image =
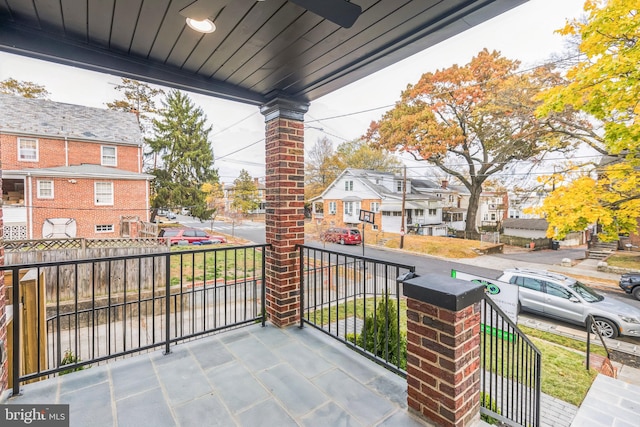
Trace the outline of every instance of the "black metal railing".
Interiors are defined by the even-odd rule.
[[[327,250],[303,245],[298,246],[300,257],[301,293],[301,313],[300,326],[307,324],[313,326],[343,342],[360,353],[382,364],[398,374],[406,376],[406,303],[401,299],[402,291],[398,277],[408,272],[414,272],[415,268],[411,266]]]
[[[265,276],[264,244],[236,247],[222,247],[114,257],[0,266],[5,272],[12,311],[12,381],[14,394],[18,394],[20,383],[51,375],[77,370],[105,360],[160,347],[168,353],[172,343],[225,329],[259,321],[264,325],[265,290],[263,280]]]
[[[481,302],[481,347],[480,351],[481,365],[481,414],[512,426],[528,426],[535,427],[540,425],[541,373],[541,353],[496,304],[485,296]]]

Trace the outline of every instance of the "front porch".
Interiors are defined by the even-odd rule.
[[[407,411],[407,387],[406,380],[352,351],[334,339],[312,328],[291,327],[283,329],[255,324],[173,346],[169,355],[158,350],[22,386],[21,394],[8,400],[12,404],[70,404],[70,426],[193,426],[197,425],[220,426],[298,425],[307,426],[369,425],[382,426],[417,426],[428,425]]]

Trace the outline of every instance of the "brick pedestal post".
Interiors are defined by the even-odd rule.
[[[308,104],[284,99],[276,99],[261,107],[261,112],[265,116],[266,128],[266,209],[265,223],[266,242],[271,245],[266,254],[266,310],[271,322],[277,326],[282,327],[298,321],[300,313],[300,291],[299,254],[294,246],[304,243],[304,140],[303,117],[308,108]]]
[[[407,298],[407,315],[408,319],[407,336],[407,363],[408,407],[438,426],[469,426],[479,422],[480,364],[480,301],[484,292],[483,286],[443,276],[416,277],[404,282],[404,294]]]

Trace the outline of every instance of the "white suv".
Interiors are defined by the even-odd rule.
[[[604,337],[615,338],[619,335],[640,336],[640,309],[620,301],[601,295],[581,282],[563,275],[542,270],[516,269],[505,270],[498,280],[519,286],[519,310],[530,312],[576,324],[585,326],[587,322],[587,315],[592,314]]]

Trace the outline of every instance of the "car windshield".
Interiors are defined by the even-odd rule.
[[[580,282],[575,282],[568,287],[582,297],[585,301],[590,303],[594,302],[603,301],[604,297],[597,293],[592,289],[585,285]]]

